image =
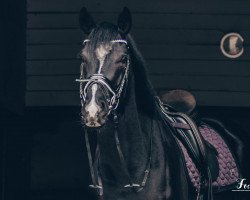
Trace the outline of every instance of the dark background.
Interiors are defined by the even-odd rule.
[[[221,119],[229,126],[239,132],[238,126],[248,134],[250,127],[250,55],[249,51],[250,29],[250,2],[237,0],[231,1],[180,1],[174,2],[166,0],[149,1],[115,0],[26,0],[5,0],[1,2],[0,57],[0,150],[1,165],[0,199],[6,200],[27,199],[37,200],[48,199],[91,199],[87,186],[90,182],[89,177],[89,172],[79,114],[78,86],[73,80],[79,76],[79,63],[77,56],[84,36],[78,28],[78,13],[83,4],[87,7],[97,21],[107,20],[115,23],[119,13],[125,5],[131,9],[134,23],[132,33],[148,64],[149,76],[153,84],[157,90],[178,88],[187,89],[193,92],[197,99],[201,115],[212,116]],[[219,48],[221,37],[230,32],[236,32],[242,35],[244,42],[245,52],[240,58],[232,60],[223,56]]]

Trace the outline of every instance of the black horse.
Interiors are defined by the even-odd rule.
[[[133,200],[151,200],[164,199],[183,200],[201,198],[192,187],[186,173],[186,167],[181,155],[180,147],[173,133],[173,128],[169,124],[165,122],[158,100],[155,98],[156,94],[147,78],[144,61],[129,33],[131,26],[131,15],[128,9],[124,8],[118,19],[118,25],[104,22],[96,25],[86,9],[82,8],[80,15],[80,21],[81,29],[88,35],[86,40],[83,43],[83,48],[80,54],[82,59],[81,70],[81,78],[76,80],[80,82],[80,94],[82,105],[82,119],[86,133],[86,138],[91,173],[93,184],[91,187],[97,190],[100,198],[111,200],[120,200],[124,199]],[[88,137],[89,133],[97,133],[97,144],[94,161],[92,155]],[[226,192],[215,195],[222,198],[233,199],[234,193],[230,191],[228,196]],[[241,146],[235,145],[234,152],[240,152]],[[232,136],[235,143],[240,144],[236,137]]]

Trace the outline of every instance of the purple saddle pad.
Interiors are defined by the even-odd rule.
[[[217,159],[218,159],[219,167],[219,175],[216,180],[212,183],[213,187],[216,187],[217,189],[221,189],[225,186],[229,186],[236,183],[237,181],[240,177],[236,162],[228,146],[220,135],[212,128],[209,125],[203,124],[199,127],[200,132],[206,141],[212,145],[217,150],[218,154]],[[196,166],[192,160],[183,144],[178,140],[178,141],[183,152],[187,168],[188,174],[192,183],[195,188],[198,188],[200,181],[200,175],[198,170]]]

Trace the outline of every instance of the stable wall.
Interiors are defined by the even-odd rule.
[[[65,106],[79,105],[78,84],[73,81],[79,77],[79,68],[80,62],[76,57],[81,48],[81,43],[85,37],[80,30],[78,24],[78,14],[83,4],[92,13],[97,22],[105,20],[116,23],[117,17],[123,6],[127,6],[132,10],[133,23],[132,34],[148,64],[149,77],[157,90],[181,88],[192,91],[198,100],[198,104],[204,106],[233,106],[250,107],[250,53],[249,49],[250,31],[250,1],[208,1],[204,2],[190,1],[170,1],[162,0],[154,1],[110,0],[106,1],[98,0],[70,0],[27,0],[27,48],[26,71],[27,82],[26,89],[26,106]],[[220,50],[220,39],[229,32],[237,32],[243,36],[245,51],[241,57],[233,60],[225,57]]]

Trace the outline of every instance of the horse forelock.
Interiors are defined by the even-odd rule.
[[[88,38],[91,42],[92,48],[96,49],[101,43],[107,43],[111,41],[112,40],[116,39],[120,39],[121,37],[118,30],[118,27],[110,23],[104,22],[100,24],[94,29],[92,31],[88,37]]]

